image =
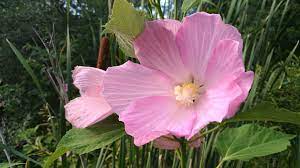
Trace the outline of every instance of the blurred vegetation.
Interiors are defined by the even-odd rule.
[[[112,0],[71,0],[69,14],[67,8],[67,1],[63,0],[14,0],[0,2],[0,115],[0,133],[4,138],[5,144],[12,147],[23,154],[41,162],[54,151],[56,145],[61,137],[61,104],[63,97],[59,92],[68,73],[66,69],[67,63],[67,23],[69,23],[72,61],[72,66],[81,65],[96,66],[99,48],[104,24],[108,21],[111,8]],[[244,58],[246,67],[256,72],[256,81],[247,101],[244,106],[244,110],[259,102],[267,100],[292,111],[300,111],[300,49],[295,47],[300,37],[300,2],[296,0],[215,0],[207,1],[195,0],[187,14],[193,13],[198,10],[213,13],[220,13],[227,23],[235,25],[240,31],[244,39]],[[112,153],[110,149],[104,148],[79,157],[74,154],[68,154],[68,166],[85,167],[91,167],[100,161],[108,159],[102,165],[110,168],[114,164],[123,167],[140,165],[140,167],[170,167],[179,163],[171,152],[152,148],[151,144],[139,148],[133,147],[130,137],[123,137],[119,142],[112,145],[113,151],[125,150],[126,160],[122,154],[116,156],[120,163],[116,163],[108,154]],[[284,124],[278,129],[298,136],[289,150],[275,155],[252,160],[246,163],[238,162],[227,162],[224,167],[300,167],[300,136],[298,127]],[[128,58],[118,47],[114,35],[106,35],[110,42],[110,57],[105,58],[104,62],[106,66],[121,64]],[[43,93],[41,94],[30,76],[23,67],[8,44],[6,39],[13,43],[26,59],[26,63],[30,65],[42,87]],[[133,0],[134,6],[144,11],[149,19],[155,19],[159,17],[154,6],[146,0]],[[213,150],[206,154],[209,161],[190,161],[193,166],[200,164],[206,167],[214,167],[217,160],[216,154]],[[174,1],[170,0],[161,1],[162,11],[165,17],[174,18]],[[25,158],[9,151],[10,160],[15,163],[22,163],[36,167]],[[184,0],[176,0],[178,7],[178,17],[182,18],[183,12],[179,9]],[[77,96],[77,91],[69,87],[69,99]],[[195,149],[191,155],[196,158],[203,154],[200,149]],[[7,162],[7,157],[4,153],[0,153],[0,162]],[[131,153],[136,153],[140,152],[140,156],[134,155],[138,163],[134,163]],[[216,133],[208,137],[212,140]],[[57,166],[64,165],[58,161]],[[70,15],[69,22],[66,15]],[[204,144],[204,149],[209,144]],[[164,161],[160,161],[163,156]]]

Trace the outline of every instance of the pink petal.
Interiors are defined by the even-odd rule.
[[[248,95],[248,93],[250,89],[253,82],[254,77],[254,73],[251,71],[247,71],[249,72],[244,72],[234,81],[238,84],[242,91],[242,94],[238,97],[231,103],[229,111],[226,117],[226,118],[230,118],[233,117],[238,110],[241,103],[245,101]]]
[[[179,29],[176,38],[176,42],[181,54],[184,63],[189,69],[193,74],[194,78],[199,78],[195,80],[203,81],[203,76],[205,72],[209,59],[213,50],[217,45],[220,40],[227,39],[237,40],[240,44],[239,52],[242,53],[242,41],[241,36],[237,29],[230,25],[224,24],[219,14],[210,14],[203,12],[199,12],[184,18],[182,25]]]
[[[141,34],[135,39],[134,44],[135,53],[139,60],[141,64],[150,68],[158,70],[164,73],[170,77],[174,80],[179,83],[186,81],[190,78],[190,75],[183,64],[177,47],[175,41],[175,35],[181,23],[177,21],[166,20],[162,21],[161,20],[157,21],[151,21],[147,22],[144,30],[142,34]]]
[[[180,137],[189,135],[193,126],[195,117],[195,112],[193,108],[186,108],[182,106],[178,106],[176,101],[173,97],[159,96],[149,97],[135,101],[136,102],[131,103],[129,107],[125,111],[120,114],[119,120],[124,122],[125,126],[125,131],[130,135],[134,137],[134,143],[138,146],[145,144],[161,136],[165,135],[170,134]]]
[[[66,119],[74,126],[78,128],[84,128],[94,124],[112,114],[111,108],[107,102],[101,97],[89,97],[83,96],[85,97],[79,97],[71,101],[67,104],[65,105],[65,109]]]
[[[176,35],[181,25],[181,22],[176,20],[170,19],[166,19],[162,20],[156,20],[152,22],[155,22],[162,25],[163,27],[172,32],[174,36]]]
[[[80,94],[82,95],[91,96],[99,96],[101,92],[103,79],[105,71],[101,70],[97,68],[80,66],[76,66],[74,70],[73,71],[72,78],[73,76],[73,82],[76,87],[80,90]]]
[[[231,103],[235,101],[243,92],[239,85],[235,82],[236,77],[232,76],[232,77],[225,80],[223,80],[219,81],[220,85],[213,87],[215,88],[208,88],[201,96],[197,105],[197,119],[194,126],[193,130],[191,134],[188,138],[190,138],[194,135],[199,132],[200,128],[201,129],[211,122],[220,122],[225,118],[226,118],[229,112]]]
[[[146,97],[153,96],[168,96],[173,94],[173,89],[172,84],[169,79],[164,76],[158,71],[153,70],[145,67],[139,64],[133,63],[129,61],[121,66],[112,67],[108,68],[106,74],[104,78],[104,87],[103,94],[105,98],[109,103],[112,107],[113,111],[118,114],[123,111],[124,111],[127,106],[133,101]]]
[[[216,47],[215,47],[211,57],[210,57],[205,75],[205,85],[212,87],[215,84],[219,84],[220,79],[224,79],[228,76],[238,76],[245,71],[244,66],[242,59],[242,56],[238,54],[240,53],[238,51],[240,43],[236,41],[232,40],[221,40]]]

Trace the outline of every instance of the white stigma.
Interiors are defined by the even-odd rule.
[[[181,104],[186,105],[184,106],[189,106],[193,104],[198,98],[200,93],[200,86],[192,82],[188,82],[190,83],[185,83],[181,85],[178,85],[174,87],[174,95],[176,96],[176,100]]]

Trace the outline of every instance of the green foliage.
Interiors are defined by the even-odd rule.
[[[55,152],[49,157],[45,164],[45,167],[49,167],[53,162],[56,159],[68,151],[72,151],[78,154],[84,154],[109,145],[120,138],[125,135],[124,129],[122,124],[116,123],[114,119],[110,117],[110,118],[104,120],[91,127],[83,129],[74,128],[68,131],[60,141]]]
[[[144,13],[136,10],[132,5],[125,0],[115,0],[112,11],[112,15],[110,21],[105,25],[106,31],[113,33],[116,37],[119,44],[122,50],[129,56],[134,56],[133,43],[133,39],[139,35],[143,30],[144,28],[144,24],[145,20]]]
[[[205,3],[211,4],[212,5],[216,5],[210,0],[184,0],[182,5],[181,8],[181,9],[183,13],[187,13],[190,9],[194,7],[198,7],[198,9]]]
[[[227,128],[222,132],[220,134],[217,139],[216,143],[216,147],[218,151],[222,157],[222,161],[231,160],[242,160],[247,161],[255,157],[259,157],[276,153],[280,152],[287,149],[290,144],[290,140],[294,138],[295,136],[276,131],[270,128],[266,128],[255,124],[247,124],[237,128]]]
[[[19,156],[19,157],[27,160],[36,164],[36,165],[40,165],[41,167],[41,163],[40,163],[29,157],[18,151],[11,147],[7,146],[3,144],[0,144],[0,150],[4,150],[4,149],[14,154],[14,155]]]
[[[278,122],[289,123],[297,125],[300,125],[300,112],[292,112],[288,110],[283,108],[279,108],[275,105],[271,103],[266,102],[257,105],[247,111],[238,114],[234,117],[225,122],[249,121],[269,121]]]
[[[108,119],[106,120],[101,122],[89,128],[81,129],[74,128],[68,131],[63,138],[62,138],[57,146],[57,148],[65,147],[70,149],[76,153],[81,154],[87,153],[91,151],[95,150],[110,144],[115,141],[121,138],[125,134],[123,126],[121,124],[112,122]]]
[[[29,64],[27,63],[25,59],[15,46],[8,40],[7,41],[9,44],[11,48],[23,66],[31,77],[34,83],[35,83],[41,94],[42,96],[43,94],[43,92],[40,84],[38,78],[37,78]]]

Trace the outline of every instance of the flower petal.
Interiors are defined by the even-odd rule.
[[[219,84],[219,80],[225,79],[228,76],[238,76],[245,71],[244,66],[241,55],[239,55],[238,49],[240,44],[238,41],[230,40],[221,40],[215,48],[209,60],[205,75],[205,84],[203,85],[212,86],[216,84]]]
[[[179,21],[171,19],[165,19],[161,20],[157,20],[153,21],[156,22],[160,24],[165,28],[173,33],[174,37],[176,35],[182,23]]]
[[[130,135],[134,137],[134,143],[138,146],[145,144],[159,137],[164,135],[171,134],[180,137],[189,135],[193,126],[195,118],[195,113],[193,108],[188,109],[182,106],[178,106],[177,102],[173,97],[159,96],[152,97],[148,97],[143,99],[140,99],[132,103],[125,111],[120,114],[119,120],[125,122],[125,131]]]
[[[73,76],[73,84],[80,90],[80,94],[82,95],[91,96],[99,96],[101,93],[103,78],[105,73],[106,72],[102,70],[97,68],[80,66],[76,66],[74,70],[73,71],[72,78]]]
[[[224,24],[219,14],[210,14],[203,12],[199,12],[184,18],[182,25],[179,29],[176,38],[176,43],[179,48],[182,59],[184,63],[189,69],[193,74],[194,77],[201,82],[201,81],[205,81],[202,78],[204,74],[210,57],[213,50],[217,45],[220,40],[227,39],[237,40],[240,44],[239,52],[242,53],[242,41],[241,36],[237,29],[230,25]]]
[[[135,53],[139,60],[141,64],[150,68],[161,71],[170,77],[174,80],[179,83],[186,81],[190,78],[190,75],[186,69],[181,59],[178,48],[175,42],[175,33],[178,29],[181,23],[177,21],[166,20],[162,21],[160,20],[158,21],[151,21],[147,22],[144,30],[142,34],[141,34],[135,39],[134,44]]]
[[[133,63],[129,61],[121,66],[112,67],[108,68],[106,72],[104,79],[104,87],[103,94],[105,98],[109,103],[112,107],[113,111],[118,114],[123,111],[124,111],[127,106],[133,101],[146,97],[153,96],[167,96],[172,94],[173,92],[172,84],[168,78],[158,71],[153,70],[138,64]]]
[[[84,128],[94,124],[99,121],[102,120],[108,116],[112,114],[111,108],[107,102],[101,97],[89,97],[83,96],[85,97],[79,97],[71,101],[67,104],[65,106],[66,119],[74,126],[78,128]]]
[[[235,81],[236,77],[232,76],[230,80],[230,78],[226,79],[228,81],[220,81],[220,85],[216,86],[214,87],[216,88],[207,88],[205,92],[201,95],[198,103],[196,108],[197,110],[197,119],[196,121],[192,132],[188,138],[190,138],[194,135],[199,132],[200,128],[201,129],[211,122],[220,122],[225,118],[226,118],[229,112],[231,103],[243,93],[241,88],[240,87]]]
[[[245,101],[248,95],[248,93],[250,89],[253,82],[254,77],[254,73],[252,71],[248,71],[243,73],[237,78],[235,82],[238,84],[242,91],[242,94],[238,97],[231,103],[229,111],[226,117],[226,118],[230,118],[233,117],[238,110],[239,107],[241,103]]]

